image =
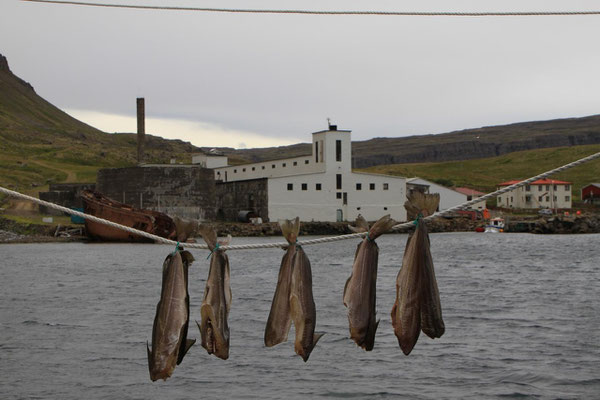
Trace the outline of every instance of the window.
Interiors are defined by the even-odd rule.
[[[264,164],[261,168],[264,170],[265,168]]]
[[[546,185],[546,191],[549,191],[550,189],[550,185]]]
[[[502,197],[500,196],[498,196],[497,200],[500,204],[502,201]]]
[[[566,184],[568,185],[565,185],[565,190],[568,190],[566,191],[570,190],[570,185]]]
[[[232,172],[237,173],[237,169],[233,169],[235,170]]]
[[[336,174],[336,189],[340,190],[341,188],[342,190],[342,175],[340,174]]]
[[[513,200],[513,196],[510,197],[510,201],[512,204]]]
[[[472,196],[471,195],[467,195],[467,201],[471,201],[472,200]]]
[[[282,167],[286,167],[286,163],[282,163]]]
[[[309,164],[309,160],[305,160],[305,164]]]
[[[293,185],[292,183],[288,183],[287,185],[287,189],[288,191],[292,191],[293,189]]]
[[[243,167],[242,172],[246,172],[246,168],[244,168]]]
[[[340,140],[336,140],[336,160],[337,162],[341,162],[342,160],[342,141]]]
[[[375,185],[374,183],[370,183],[369,185],[369,189],[371,190],[375,190]]]
[[[302,183],[301,186],[301,190],[306,191],[307,189],[307,183]]]
[[[546,202],[549,202],[550,201],[550,197],[548,196],[546,196]]]
[[[526,185],[525,187],[525,191],[530,191],[531,189],[530,185]]]
[[[558,189],[557,185],[553,185],[553,190],[555,191],[559,190]]]
[[[388,207],[383,207],[384,210],[388,210]]]
[[[318,163],[319,161],[319,143],[317,140],[315,143],[315,162]]]
[[[542,202],[543,200],[543,196],[539,196],[538,199],[538,201]]]
[[[255,171],[255,167],[252,167],[252,171]]]
[[[297,166],[298,162],[297,164],[297,161],[294,161],[293,164],[293,166]]]
[[[321,189],[321,183],[316,183],[316,185],[315,189],[318,191],[322,190]]]
[[[389,185],[388,183],[384,183],[383,186],[383,190],[389,190]]]
[[[360,183],[356,183],[356,190],[359,191],[362,189],[362,184]]]
[[[570,196],[565,196],[565,201],[568,201],[566,202],[570,201]]]
[[[276,168],[276,165],[274,164],[272,164],[272,169]]]
[[[543,191],[543,186],[541,185],[538,186],[539,191]]]
[[[343,198],[342,197],[342,193],[341,192],[337,192],[336,194],[336,198],[339,199]]]
[[[528,203],[531,202],[532,196],[530,195],[526,195],[525,197],[525,201]]]
[[[557,201],[557,197],[555,194],[553,197],[553,201],[557,202],[555,201]]]
[[[348,203],[348,199],[347,192],[344,192],[343,195],[343,205],[347,205]]]

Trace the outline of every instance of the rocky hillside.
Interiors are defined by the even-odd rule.
[[[391,138],[376,138],[365,141],[355,141],[352,148],[354,168],[365,168],[378,165],[414,163],[425,163],[474,159],[493,157],[519,151],[558,147],[595,144],[600,144],[600,115],[586,117],[522,123],[465,130],[441,134]],[[310,144],[305,143],[295,145],[269,148],[236,150],[232,149],[221,149],[228,155],[254,162],[272,159],[310,154]]]

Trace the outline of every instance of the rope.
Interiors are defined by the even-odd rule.
[[[28,200],[41,205],[59,210],[63,212],[129,232],[133,234],[145,237],[160,243],[172,245],[177,245],[178,242],[106,220],[30,196],[4,188],[0,186],[0,192],[8,195],[14,197]],[[534,181],[596,159],[600,157],[600,152],[591,155],[509,186],[488,194],[423,218],[420,220],[428,220],[437,217],[446,215],[455,211],[469,207],[471,205],[512,190],[530,183]],[[367,234],[363,232],[301,241],[295,243],[302,246],[327,243],[332,242],[356,238],[364,238]],[[279,242],[277,243],[270,243],[220,246],[221,250],[241,250],[275,248],[283,248],[290,245],[286,242]],[[409,221],[407,222],[393,226],[391,230],[398,230],[413,227],[416,221]],[[189,248],[208,249],[207,244],[190,243],[186,243],[185,247]]]
[[[363,11],[355,10],[343,11],[321,10],[306,10],[256,9],[239,9],[192,7],[164,6],[135,5],[119,4],[107,4],[73,1],[45,0],[21,0],[24,1],[51,4],[70,5],[115,8],[151,10],[182,11],[225,13],[269,14],[289,14],[312,15],[356,15],[387,16],[456,16],[460,17],[517,16],[566,16],[589,15],[600,15],[600,11],[541,11],[489,12],[435,12],[407,11]]]

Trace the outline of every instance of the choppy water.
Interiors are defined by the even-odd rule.
[[[434,341],[422,335],[410,356],[403,355],[394,336],[389,313],[395,298],[395,282],[407,235],[388,235],[379,239],[380,251],[378,290],[378,309],[381,320],[373,352],[362,351],[349,339],[346,310],[342,303],[343,288],[350,271],[357,240],[305,247],[313,267],[314,294],[317,307],[317,330],[326,332],[306,364],[293,351],[293,328],[288,342],[272,348],[263,347],[262,339],[283,251],[274,250],[229,251],[233,302],[230,318],[231,340],[230,360],[223,361],[207,354],[198,342],[167,382],[150,382],[145,347],[150,338],[156,304],[159,299],[162,261],[171,248],[157,245],[73,244],[0,245],[0,398],[109,399],[290,398],[330,397],[335,398],[551,398],[572,399],[600,397],[600,235],[538,236],[526,234],[483,234],[449,233],[430,235],[446,327],[445,336]],[[197,259],[190,271],[191,315],[197,320],[208,268],[207,251],[192,251]],[[239,238],[234,244],[282,239]],[[190,338],[200,338],[196,325],[190,325]]]

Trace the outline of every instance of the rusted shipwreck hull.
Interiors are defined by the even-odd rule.
[[[176,239],[176,227],[172,218],[163,213],[151,210],[139,209],[133,207],[113,200],[98,192],[86,190],[81,192],[81,197],[83,201],[85,213],[129,227],[130,227],[169,239]],[[85,226],[87,234],[91,239],[105,241],[140,242],[151,242],[150,239],[99,223],[85,219]]]

